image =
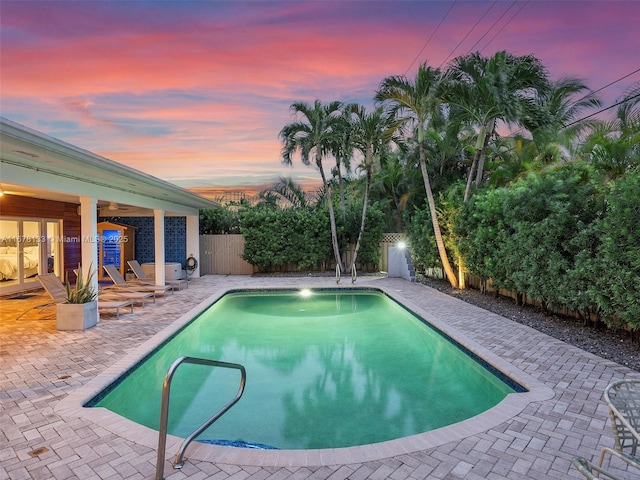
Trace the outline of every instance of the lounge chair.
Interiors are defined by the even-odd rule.
[[[151,300],[154,304],[156,299],[155,292],[141,292],[119,289],[110,286],[105,288],[101,286],[98,295],[99,304],[98,307],[100,310],[101,302],[103,306],[108,302],[130,302],[132,312],[134,304],[139,302],[144,309],[145,301]],[[103,308],[116,308],[113,303],[109,306],[105,306]],[[73,269],[74,273],[78,276],[78,269]],[[122,305],[120,306],[128,306],[129,303]],[[119,316],[119,308],[118,310],[118,318]]]
[[[138,281],[144,284],[154,284],[154,277],[149,275],[143,270],[141,264],[136,260],[129,260],[127,262],[136,277],[137,281]],[[180,290],[184,284],[187,289],[188,287],[188,280],[184,279],[178,280],[165,280],[165,284],[171,286]]]
[[[612,426],[615,445],[615,449],[603,448],[598,461],[598,467],[602,467],[605,455],[609,454],[640,470],[640,379],[622,379],[609,384],[605,389],[604,396],[609,408],[609,413]]]
[[[59,303],[66,303],[66,297],[67,295],[66,288],[56,275],[52,273],[48,273],[44,274],[40,274],[36,277],[53,301],[45,305],[42,307],[50,306]]]
[[[124,279],[115,265],[103,265],[103,267],[113,282],[113,287],[105,287],[105,290],[126,291],[151,292],[155,293],[157,295],[165,295],[169,292],[173,293],[173,288],[170,286],[152,285],[148,285],[132,282],[128,282]]]
[[[52,302],[40,307],[44,308],[45,307],[60,303],[66,303],[67,292],[65,287],[55,274],[51,273],[46,273],[37,276],[39,281],[52,300]],[[133,303],[132,299],[114,295],[104,299],[100,294],[98,297],[98,309],[116,309],[117,318],[119,318],[120,308],[131,306],[131,311],[133,311]]]
[[[99,295],[98,298],[98,310],[112,309],[116,309],[116,318],[119,319],[120,309],[126,307],[130,307],[130,313],[133,313],[133,301],[131,300],[120,299],[116,298],[112,299],[105,298]]]
[[[624,479],[605,470],[600,467],[593,465],[592,463],[581,457],[574,457],[572,461],[573,466],[589,480],[596,480],[600,478],[604,478],[612,480],[624,480]]]

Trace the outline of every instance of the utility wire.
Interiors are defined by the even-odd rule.
[[[430,42],[433,37],[449,14],[457,2],[457,0],[451,4],[448,10],[440,21],[436,28],[432,33],[426,42],[411,63],[403,75],[406,76],[409,70],[414,64]]]
[[[568,105],[569,107],[576,104],[582,100],[611,86],[618,82],[623,80],[640,71],[640,68],[635,70],[593,91],[572,102]],[[631,97],[622,100],[619,102],[611,106],[582,118],[571,123],[565,126],[565,128],[581,121],[592,116],[624,103],[631,98],[635,98],[636,97]],[[517,130],[508,134],[503,138],[508,138],[516,135],[526,129],[522,127]]]
[[[485,37],[496,25],[515,5],[517,1],[514,1],[491,26],[474,44],[466,53],[468,55]]]
[[[640,92],[638,94],[625,98],[607,107],[595,112],[575,121],[568,124],[562,128],[566,128],[603,112],[620,105],[636,98],[640,97]]]
[[[619,78],[600,88],[585,95],[574,102],[572,103],[574,104],[605,89],[614,84],[622,80],[627,78],[632,75],[638,72],[640,72],[640,68],[637,69],[624,76]]]
[[[449,58],[455,51],[473,31],[489,12],[497,2],[497,0],[494,1],[488,8],[483,15],[479,18],[471,29],[467,33],[458,43],[443,61],[440,65],[439,68],[443,67],[442,66]]]
[[[526,0],[510,19],[506,22],[494,36],[490,39],[488,43],[484,45],[485,46],[480,49],[481,52],[489,46],[493,41],[506,27],[522,10],[529,2],[529,0]]]

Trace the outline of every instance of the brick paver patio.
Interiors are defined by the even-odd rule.
[[[625,377],[640,378],[639,373],[424,286],[398,279],[362,277],[357,285],[377,286],[393,292],[394,296],[429,312],[433,319],[523,372],[550,392],[547,398],[529,403],[520,412],[505,421],[456,440],[441,439],[438,446],[403,453],[360,462],[339,461],[297,466],[252,466],[238,462],[188,460],[182,470],[165,469],[166,479],[300,480],[429,479],[552,479],[583,478],[571,465],[572,456],[581,455],[593,460],[603,446],[613,446],[606,405],[601,397],[605,386],[612,380]],[[120,318],[104,313],[98,326],[83,332],[60,332],[55,330],[55,309],[34,309],[17,319],[27,309],[47,301],[45,294],[19,300],[0,299],[0,406],[2,434],[0,438],[0,479],[147,479],[155,476],[156,450],[110,426],[78,416],[65,415],[63,407],[57,409],[93,380],[192,308],[215,293],[230,288],[336,286],[331,278],[256,278],[237,276],[208,276],[190,282],[190,287],[144,308],[136,307],[134,313],[121,313]],[[610,468],[624,478],[638,478],[638,472],[627,471],[614,459]],[[176,451],[168,449],[167,459]]]

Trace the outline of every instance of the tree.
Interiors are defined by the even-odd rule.
[[[258,195],[261,200],[260,204],[273,208],[285,206],[290,206],[294,208],[304,208],[308,206],[308,202],[307,197],[301,186],[295,183],[294,180],[288,177],[280,177],[278,181],[269,188],[262,191]]]
[[[323,164],[323,158],[328,155],[335,142],[335,136],[339,126],[339,115],[342,104],[336,101],[323,105],[320,100],[315,100],[313,107],[304,102],[295,102],[289,108],[294,114],[303,118],[285,125],[279,134],[283,144],[282,151],[282,159],[284,164],[291,165],[293,152],[300,151],[302,162],[306,165],[311,164],[311,156],[320,173],[327,200],[329,212],[332,242],[335,259],[340,272],[344,272],[338,241],[335,216],[333,204],[331,184],[327,180]]]
[[[378,102],[385,102],[392,106],[392,112],[406,115],[402,118],[409,124],[416,127],[420,166],[431,215],[432,225],[439,255],[446,275],[451,285],[455,287],[459,284],[448,259],[438,221],[435,202],[427,169],[424,143],[427,124],[435,111],[441,107],[440,94],[440,87],[442,76],[439,69],[422,64],[418,69],[415,80],[411,81],[404,76],[394,76],[383,79],[375,97]]]
[[[394,140],[394,135],[401,126],[402,122],[395,119],[395,114],[380,107],[369,113],[361,106],[354,105],[350,108],[355,116],[353,142],[354,146],[363,154],[363,161],[361,167],[365,173],[365,185],[360,229],[351,264],[355,265],[365,229],[366,218],[373,172],[373,162],[378,160],[387,147]]]
[[[489,58],[484,57],[478,52],[458,57],[453,60],[445,75],[446,87],[444,95],[445,100],[466,112],[469,118],[479,129],[473,161],[469,171],[465,193],[465,201],[469,200],[474,174],[476,187],[480,185],[483,175],[486,148],[498,121],[510,124],[523,124],[526,119],[531,123],[541,124],[546,123],[544,110],[539,108],[537,98],[548,91],[549,85],[546,70],[538,59],[531,55],[517,57],[504,51],[499,51]]]
[[[597,170],[610,179],[619,178],[640,165],[640,81],[630,87],[619,101],[619,105],[614,120],[601,123],[594,128],[581,147],[581,152],[586,161],[590,162]]]
[[[333,136],[334,140],[334,144],[331,148],[337,164],[333,170],[333,177],[337,178],[339,190],[340,204],[343,222],[346,220],[346,206],[344,185],[343,168],[347,173],[351,171],[351,159],[354,148],[353,139],[353,132],[354,128],[352,121],[353,110],[358,107],[354,104],[343,105],[342,110],[336,130]]]

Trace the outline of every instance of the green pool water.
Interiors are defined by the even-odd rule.
[[[145,426],[158,429],[162,382],[169,366],[179,356],[192,356],[243,364],[248,372],[245,393],[236,405],[197,439],[235,441],[266,445],[282,449],[312,449],[345,447],[385,441],[424,432],[470,418],[494,406],[515,389],[416,316],[379,291],[315,291],[307,298],[296,292],[240,292],[225,295],[183,329],[91,405],[108,409]],[[235,395],[240,379],[238,371],[184,363],[176,372],[172,385],[168,433],[183,437],[187,436]]]

